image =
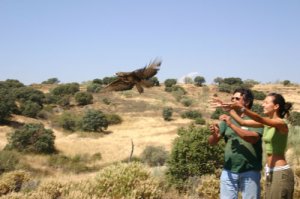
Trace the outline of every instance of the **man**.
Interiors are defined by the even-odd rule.
[[[230,127],[223,120],[219,125],[215,124],[210,126],[211,135],[209,136],[208,141],[210,145],[216,145],[223,137],[225,140],[225,154],[224,167],[221,175],[220,184],[220,199],[238,199],[238,193],[240,190],[243,199],[260,199],[260,180],[261,176],[260,172],[262,168],[262,149],[261,138],[263,130],[260,128],[252,128],[240,126],[237,122],[232,119],[230,119],[234,126]],[[253,95],[250,90],[241,88],[235,90],[231,99],[232,103],[238,101],[251,110],[253,103]],[[243,114],[243,109],[238,113],[244,120],[251,119]]]

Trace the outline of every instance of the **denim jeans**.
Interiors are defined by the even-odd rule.
[[[240,191],[242,194],[242,198],[245,199],[259,199],[260,197],[260,181],[261,175],[260,171],[250,171],[239,173],[234,173],[230,171],[226,170],[223,170],[221,175],[220,184],[220,198],[223,199],[238,199],[238,192]]]

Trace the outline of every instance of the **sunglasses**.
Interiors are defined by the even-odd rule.
[[[242,98],[238,97],[233,97],[232,96],[231,101],[237,100],[238,101]]]

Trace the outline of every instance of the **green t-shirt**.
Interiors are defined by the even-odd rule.
[[[221,134],[224,138],[226,143],[225,148],[225,156],[224,169],[228,170],[232,172],[239,173],[254,170],[260,171],[262,168],[262,142],[260,138],[254,145],[248,142],[239,137],[224,121],[219,124]],[[258,133],[261,139],[263,128],[258,128],[244,127],[244,126],[240,128],[242,128],[250,131],[254,131]],[[240,126],[235,120],[231,119],[232,123],[240,127]],[[250,117],[243,117],[244,120]]]

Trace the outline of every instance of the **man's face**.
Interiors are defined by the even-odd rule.
[[[236,92],[236,94],[235,92],[231,98],[231,101],[234,102],[238,102],[244,105],[245,105],[245,103],[242,95],[240,94],[242,93]]]

